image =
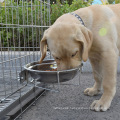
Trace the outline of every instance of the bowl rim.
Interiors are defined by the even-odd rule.
[[[24,65],[24,69],[25,69],[31,72],[44,73],[53,73],[64,72],[68,72],[76,70],[80,70],[80,69],[83,65],[83,63],[80,63],[82,64],[77,67],[72,69],[64,70],[50,71],[43,71],[41,70],[37,71],[39,70],[34,70],[25,66],[28,66],[26,65],[30,64],[34,63],[33,61],[32,63],[28,63],[28,64]],[[38,64],[31,66],[34,67],[35,66],[45,64],[43,65],[48,64],[56,64],[54,63],[40,63],[42,64]]]

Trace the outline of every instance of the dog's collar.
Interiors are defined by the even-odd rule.
[[[81,24],[85,26],[85,25],[81,17],[75,13],[73,11],[72,13],[68,13],[75,16],[81,23]]]

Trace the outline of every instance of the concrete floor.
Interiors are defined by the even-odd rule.
[[[83,72],[82,77],[80,82],[80,86],[68,85],[61,85],[60,91],[59,93],[48,91],[45,97],[42,96],[36,103],[36,106],[33,106],[28,109],[22,116],[22,120],[119,120],[120,118],[120,113],[119,115],[120,109],[120,65],[120,58],[119,60],[118,67],[118,71],[119,73],[117,77],[117,89],[116,96],[115,96],[110,109],[106,112],[94,112],[90,110],[89,109],[90,104],[95,100],[100,98],[101,96],[101,94],[97,96],[92,97],[86,96],[83,93],[84,89],[85,89],[92,86],[94,82],[93,77],[91,72],[92,70],[89,61],[85,63],[84,64]],[[8,73],[7,70],[9,67],[8,61],[4,66],[4,71],[6,75],[5,79],[8,83],[6,84],[6,88],[8,88],[7,84],[8,85],[10,85],[10,81],[7,80],[11,80],[9,78],[10,74],[6,74]],[[26,64],[24,58],[21,58],[22,63],[21,64],[22,66]],[[14,63],[12,66],[12,71],[13,73],[15,69],[16,71],[16,67]],[[12,73],[12,77],[15,81],[16,80],[16,76]],[[5,52],[5,58],[3,59],[7,60],[8,58],[7,54]],[[1,83],[0,81],[1,87],[0,85],[1,91],[2,91],[2,80],[0,79]],[[71,82],[73,83],[77,80],[75,79]],[[17,69],[19,72],[19,66],[18,64]],[[0,97],[2,96],[2,92],[1,93],[0,91]],[[2,72],[0,72],[0,76],[2,76]],[[16,84],[13,84],[13,88],[14,86]],[[18,62],[19,64],[19,60],[18,58]],[[2,68],[2,66],[0,66],[1,68]],[[31,60],[33,59],[32,57]],[[1,71],[2,69],[0,69],[0,70]],[[8,92],[7,95],[9,92],[8,90]]]
[[[22,116],[22,120],[119,120],[120,118],[120,72],[117,76],[117,91],[115,96],[112,102],[112,104],[110,108],[111,109],[106,112],[95,112],[90,110],[89,107],[91,103],[95,100],[100,98],[101,97],[101,93],[97,96],[92,97],[88,96],[85,96],[83,93],[84,89],[85,89],[92,86],[94,82],[93,78],[92,73],[83,73],[82,76],[82,78],[80,82],[80,86],[68,85],[61,85],[59,93],[53,92],[47,92],[45,96],[43,96],[37,101],[35,106],[31,106]]]

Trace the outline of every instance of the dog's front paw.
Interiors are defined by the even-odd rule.
[[[94,88],[89,88],[85,89],[84,94],[86,95],[93,96],[99,94],[100,90],[98,90],[93,87]]]
[[[91,104],[90,109],[96,111],[107,111],[109,109],[110,105],[109,101],[108,103],[107,101],[106,103],[100,100],[96,100]]]

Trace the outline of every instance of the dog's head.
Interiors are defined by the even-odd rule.
[[[51,52],[51,53],[55,60],[57,64],[57,68],[58,70],[62,70],[74,68],[79,66],[80,65],[82,60],[85,61],[87,61],[88,57],[88,53],[91,47],[92,43],[92,35],[90,31],[85,27],[81,25],[75,24],[68,24],[58,23],[60,24],[55,24],[53,25],[45,31],[42,39],[40,44],[40,48],[41,50],[42,56],[40,60],[40,64],[42,62],[46,55],[47,50],[47,46],[48,46]]]

